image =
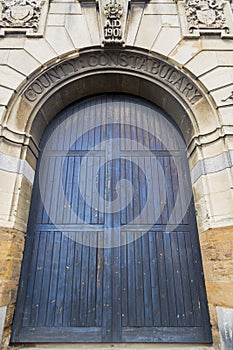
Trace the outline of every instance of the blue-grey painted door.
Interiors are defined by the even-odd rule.
[[[211,343],[211,335],[199,245],[188,169],[184,143],[178,129],[160,109],[145,101],[128,95],[101,95],[83,101],[71,106],[61,113],[47,129],[41,142],[41,154],[36,174],[20,283],[12,337],[12,342],[177,342]]]

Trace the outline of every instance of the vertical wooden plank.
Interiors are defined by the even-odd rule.
[[[165,254],[163,240],[163,233],[161,232],[157,232],[156,237],[157,252],[158,262],[159,285],[160,300],[161,306],[161,326],[165,326],[164,327],[169,325],[169,313],[167,301],[168,297],[167,296],[167,280],[165,264]]]
[[[33,294],[31,313],[30,321],[30,325],[37,325],[38,323],[39,308],[44,306],[45,305],[40,305],[40,300],[42,284],[44,270],[45,266],[44,265],[45,249],[46,245],[47,235],[46,233],[41,233],[40,231],[39,235],[39,239],[38,252],[35,276]],[[46,312],[46,309],[43,311]]]
[[[135,257],[135,274],[136,294],[136,323],[135,325],[139,327],[144,325],[145,320],[144,307],[145,309],[144,302],[144,293],[143,286],[144,288],[143,281],[143,261],[141,243],[141,238],[138,239],[134,241]],[[136,235],[135,233],[135,237],[136,239]]]
[[[90,224],[91,222],[92,203],[93,197],[92,185],[93,177],[93,157],[88,157],[86,160],[87,164],[86,171],[86,177],[84,180],[86,183],[86,198],[90,199],[89,200],[88,202],[86,199],[85,208],[85,222],[86,224]]]
[[[102,318],[104,313],[103,304],[103,280],[104,260],[104,249],[102,248],[103,244],[103,232],[98,232],[98,236],[97,237],[98,241],[97,260],[97,265],[96,286],[96,326],[102,326],[103,323]]]
[[[140,176],[138,164],[138,157],[133,157],[131,158],[132,166],[132,173],[133,183],[132,181],[133,189],[133,215],[132,220],[133,218],[138,225],[140,222],[140,211],[141,205],[140,198],[142,197],[140,194],[141,191],[139,183],[139,176]]]
[[[150,264],[151,288],[152,305],[153,317],[153,325],[158,327],[161,323],[161,314],[163,311],[161,308],[159,279],[158,258],[158,250],[156,242],[156,232],[148,232],[149,238],[149,250]]]
[[[112,274],[111,272],[112,260],[111,248],[105,248],[104,251],[104,257],[103,278],[103,319],[102,340],[105,341],[111,341],[112,337],[112,320],[113,316],[112,311]]]
[[[83,162],[82,161],[82,157],[80,160],[79,175],[79,179],[78,177],[79,183],[79,189],[78,208],[78,223],[84,223],[85,221],[85,214],[86,204],[85,200],[87,181],[86,182],[87,170],[87,161]],[[85,137],[83,137],[83,142],[85,141]],[[81,187],[82,192],[81,194],[80,189]]]
[[[142,265],[143,277],[142,275],[143,283],[143,293],[144,301],[143,299],[144,311],[144,326],[150,327],[153,326],[153,322],[152,293],[151,277],[150,264],[149,243],[149,238],[148,240],[149,235],[147,231],[139,240],[141,240],[142,248]]]
[[[168,217],[167,214],[167,203],[168,201],[167,194],[163,188],[162,183],[163,185],[163,181],[162,177],[165,177],[165,174],[161,174],[161,172],[159,172],[158,175],[159,182],[159,186],[161,193],[160,199],[161,211],[161,223],[166,226]],[[162,168],[163,172],[165,171],[164,168],[164,159],[163,157],[159,157],[157,158],[159,163]],[[164,203],[164,197],[165,199],[165,206]],[[163,206],[164,204],[164,208]]]
[[[192,235],[191,237],[192,243],[192,247],[194,263],[195,274],[196,280],[196,284],[198,288],[199,295],[198,296],[197,304],[198,314],[201,313],[201,317],[202,325],[210,324],[209,323],[209,319],[207,299],[206,295],[204,279],[202,263],[201,256],[200,245],[197,234],[196,236]]]
[[[126,199],[126,192],[125,190],[121,188],[120,191],[121,203],[121,207],[122,209],[120,215],[120,223],[121,225],[125,225],[127,222],[127,216],[126,209],[127,211]],[[119,174],[120,179],[126,179],[126,177],[125,164],[127,160],[121,157],[120,164],[120,174]]]
[[[71,309],[71,326],[76,327],[80,325],[80,321],[79,316],[80,312],[81,300],[81,283],[82,273],[83,251],[83,247],[80,241],[82,242],[80,238],[82,234],[81,232],[76,232],[75,235],[76,244],[75,247],[74,266],[73,287],[73,291]]]
[[[99,195],[102,200],[103,201],[99,202],[99,224],[103,224],[104,222],[104,206],[105,192],[106,174],[106,165],[103,165],[100,168],[98,180],[99,182]],[[100,157],[100,161],[102,165],[103,164],[103,157]]]
[[[100,186],[100,181],[102,181],[102,179],[100,179],[99,172],[100,157],[95,156],[94,158],[93,156],[93,169],[92,178],[94,182],[93,187],[93,191],[97,191],[93,193],[92,194],[92,201],[91,214],[90,223],[93,224],[98,224],[99,222],[99,209],[100,211],[99,204],[99,200],[100,192],[99,194]],[[95,174],[94,169],[98,169],[98,172],[96,173]]]
[[[192,300],[191,292],[190,287],[190,278],[188,268],[188,263],[186,247],[185,240],[185,235],[191,233],[187,232],[179,232],[178,236],[177,234],[178,244],[179,248],[180,260],[182,275],[181,274],[183,293],[184,300],[185,316],[185,326],[189,326],[191,327],[195,326],[193,316],[193,308],[191,300]]]
[[[64,303],[65,286],[66,266],[67,256],[68,240],[67,236],[62,231],[61,235],[61,239],[60,254],[59,258],[58,279],[56,295],[55,309],[55,313],[54,326],[63,326],[63,315],[65,306]]]
[[[152,213],[149,214],[153,217],[147,219],[149,219],[148,223],[153,224],[161,224],[161,218],[162,206],[163,206],[161,194],[160,192],[163,191],[162,187],[159,182],[158,166],[157,162],[159,161],[153,157],[148,158],[150,159],[145,159],[147,172],[148,172],[148,176],[151,182],[151,187],[153,192],[153,196],[151,196],[151,192],[147,194],[151,197],[153,197],[152,201],[151,206]],[[155,169],[155,171],[152,170]]]
[[[53,257],[51,253],[52,251],[53,253],[54,239],[54,234],[51,232],[43,232],[42,234],[47,236],[45,248],[44,262],[44,266],[43,277],[41,283],[42,284],[41,289],[40,300],[39,304],[40,306],[38,309],[38,318],[37,325],[40,326],[45,326],[47,310],[49,302],[48,296],[49,298],[49,289],[51,281],[51,277],[52,261]]]
[[[176,317],[183,317],[180,315],[178,315],[177,306],[177,300],[180,296],[175,294],[176,276],[176,271],[174,271],[173,261],[172,256],[172,252],[171,241],[170,236],[173,234],[169,232],[165,232],[163,233],[164,245],[164,250],[166,255],[165,264],[166,273],[167,279],[167,289],[168,291],[167,300],[169,312],[169,326],[172,327],[176,327],[178,323],[178,318]]]
[[[172,232],[170,236],[171,240],[172,256],[173,263],[174,281],[175,292],[176,296],[177,314],[177,320],[178,326],[184,326],[185,324],[185,319],[184,315],[185,315],[183,291],[182,287],[182,283],[181,274],[182,274],[180,262],[180,248],[178,245],[178,241],[177,237],[179,234],[179,232]]]
[[[71,208],[70,223],[72,224],[76,224],[78,221],[79,212],[79,208],[78,206],[80,193],[79,190],[78,178],[78,174],[80,167],[80,157],[76,156],[72,158],[74,159],[73,167],[73,179],[71,189]]]
[[[121,301],[122,297],[121,288],[122,288],[121,281],[121,263],[120,248],[121,247],[117,246],[113,248],[112,247],[111,252],[113,256],[112,261],[112,302],[111,300],[112,306],[112,341],[121,341],[122,316]]]
[[[152,182],[153,178],[150,175],[151,170],[150,161],[149,162],[147,161],[151,158],[149,157],[140,157],[139,160],[139,167],[141,168],[139,181],[140,191],[140,202],[141,204],[140,213],[141,218],[140,223],[145,224],[151,224],[149,223],[155,224],[155,218],[154,197],[154,193],[149,193],[150,190],[151,192],[152,186]]]
[[[188,235],[186,232],[185,237],[185,241],[187,254],[188,266],[189,276],[190,280],[189,280],[191,292],[192,299],[193,311],[195,326],[197,327],[202,325],[202,319],[200,307],[199,294],[199,290],[200,286],[196,284],[198,283],[196,280],[197,276],[196,274],[193,256],[193,253],[192,240],[189,233]]]
[[[28,282],[24,281],[26,292],[24,303],[23,324],[25,326],[30,326],[31,311],[33,300],[34,283],[36,275],[37,263],[38,255],[39,251],[40,235],[40,233],[36,231],[33,234],[32,246],[31,265],[30,263],[29,273],[27,281]],[[29,245],[27,248],[30,249]]]
[[[170,173],[172,184],[172,192],[174,200],[175,210],[174,216],[175,218],[175,222],[178,226],[178,224],[187,223],[187,220],[185,223],[182,219],[182,207],[179,199],[180,191],[185,191],[181,188],[183,187],[183,183],[179,183],[178,172],[180,168],[180,160],[179,156],[175,156],[177,157],[170,157]],[[183,176],[186,176],[186,174],[182,172]],[[184,197],[180,199],[184,201]]]
[[[52,254],[51,273],[49,291],[48,299],[48,303],[46,315],[46,326],[50,327],[54,326],[55,315],[56,305],[56,299],[57,291],[58,279],[59,265],[59,261],[61,245],[61,239],[62,233],[60,232],[53,232],[52,234],[54,238]]]
[[[51,223],[50,215],[49,214],[51,213],[47,213],[47,210],[52,211],[53,207],[53,202],[55,191],[58,192],[54,188],[55,185],[54,180],[54,174],[56,170],[56,159],[57,158],[48,156],[48,157],[45,162],[45,167],[47,166],[47,172],[46,169],[43,170],[43,176],[46,172],[47,173],[47,177],[43,178],[41,172],[37,175],[40,176],[38,186],[45,190],[43,191],[42,189],[42,195],[41,199],[42,201],[42,205],[44,205],[44,200],[46,204],[46,209],[44,206],[43,209],[41,221],[37,222],[40,223]],[[39,182],[43,182],[43,186],[41,183]]]
[[[55,217],[55,224],[62,224],[62,221],[65,203],[64,202],[64,198],[62,195],[63,190],[58,186],[61,186],[62,178],[64,173],[63,173],[66,169],[67,168],[63,167],[63,162],[64,158],[62,157],[57,157],[56,160],[56,169],[54,175],[54,194],[53,203],[51,211],[52,213],[52,217]],[[55,195],[55,190],[57,192]]]
[[[75,166],[74,165],[75,159],[76,158],[68,156],[67,159],[68,164],[67,165],[67,177],[66,182],[64,187],[65,197],[67,202],[64,207],[63,219],[63,223],[66,224],[70,224],[71,222],[72,199],[73,193],[72,195],[73,190],[74,176],[75,176],[74,173]],[[75,193],[76,191],[76,189],[74,189]]]
[[[164,157],[164,170],[166,187],[167,199],[167,217],[169,221],[170,224],[175,224],[177,223],[173,220],[176,218],[174,214],[173,213],[174,206],[173,189],[171,175],[170,161],[169,157]]]
[[[87,322],[88,304],[88,293],[89,273],[89,267],[90,251],[90,247],[88,246],[82,245],[82,251],[83,249],[82,258],[82,263],[81,268],[82,266],[81,275],[80,295],[80,299],[79,301],[80,305],[79,310],[79,326],[87,326]],[[83,231],[83,242],[87,241],[86,237],[87,233]]]
[[[85,108],[83,104],[82,107],[75,109],[75,112],[73,113],[77,113],[78,117],[78,129],[76,125],[76,140],[74,146],[75,150],[83,150],[82,146],[83,140],[84,121],[85,119]]]
[[[128,320],[129,326],[134,326],[136,323],[136,302],[135,304],[136,298],[136,287],[135,260],[135,253],[134,242],[128,243],[130,242],[130,238],[132,233],[128,232],[127,233],[127,247],[128,253],[127,251],[128,265]]]
[[[63,319],[63,323],[64,327],[71,327],[72,305],[72,297],[74,285],[74,274],[75,244],[75,233],[66,232],[67,240],[67,252],[66,263],[65,270],[66,268],[65,275],[64,302]]]
[[[38,205],[37,209],[37,213],[34,213],[34,216],[36,216],[36,222],[38,223],[42,223],[44,217],[45,222],[49,222],[47,213],[45,212],[44,203],[44,199],[46,195],[48,195],[46,186],[48,177],[49,175],[49,169],[50,169],[49,165],[51,161],[51,157],[47,156],[44,155],[43,161],[44,165],[40,167],[41,161],[41,155],[39,159],[36,170],[36,174],[34,184],[34,188],[38,188],[40,185],[40,191],[37,191],[37,193],[33,192],[33,195],[37,197],[37,201]],[[40,182],[40,181],[43,181],[41,187]],[[34,201],[36,200],[32,198],[33,202]],[[50,193],[50,197],[47,198],[51,198],[51,194]]]
[[[96,232],[90,232],[89,238],[90,237],[89,243],[90,247],[89,249],[90,253],[89,260],[89,273],[88,294],[88,300],[87,305],[88,303],[87,325],[90,326],[95,326],[96,324],[96,291],[97,259],[97,247],[96,249],[97,241],[97,237],[98,233]]]
[[[122,290],[121,295],[122,293],[121,302],[121,306],[122,310],[121,314],[122,322],[122,326],[124,327],[128,326],[128,295],[130,287],[128,284],[128,271],[129,267],[127,262],[128,257],[127,250],[128,252],[127,239],[127,233],[125,232],[121,232],[121,249],[120,253],[121,261],[121,273],[120,271],[121,279],[121,288]]]

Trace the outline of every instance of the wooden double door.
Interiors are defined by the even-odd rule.
[[[61,113],[46,131],[41,142],[41,155],[37,170],[34,188],[12,336],[12,342],[173,342],[211,343],[211,335],[199,245],[188,169],[184,145],[178,129],[160,109],[143,100],[128,95],[101,95],[83,101],[71,106]]]

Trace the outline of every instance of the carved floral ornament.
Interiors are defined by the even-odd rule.
[[[40,26],[42,21],[45,20],[47,13],[47,6],[44,6],[46,2],[45,0],[0,0],[0,36],[5,35],[6,32],[16,32],[18,33],[23,32],[33,36],[41,36]]]

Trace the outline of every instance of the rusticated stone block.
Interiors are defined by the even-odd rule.
[[[0,230],[0,307],[7,307],[5,321],[5,329],[3,335],[3,345],[9,337],[10,331],[10,327],[12,323],[16,299],[22,259],[23,255],[24,241],[24,233],[15,229],[1,227]]]
[[[204,271],[210,315],[212,327],[212,332],[214,343],[217,349],[220,342],[217,317],[216,312],[216,307],[221,306],[229,308],[233,308],[233,227],[228,227],[210,229],[200,234],[200,241]]]

